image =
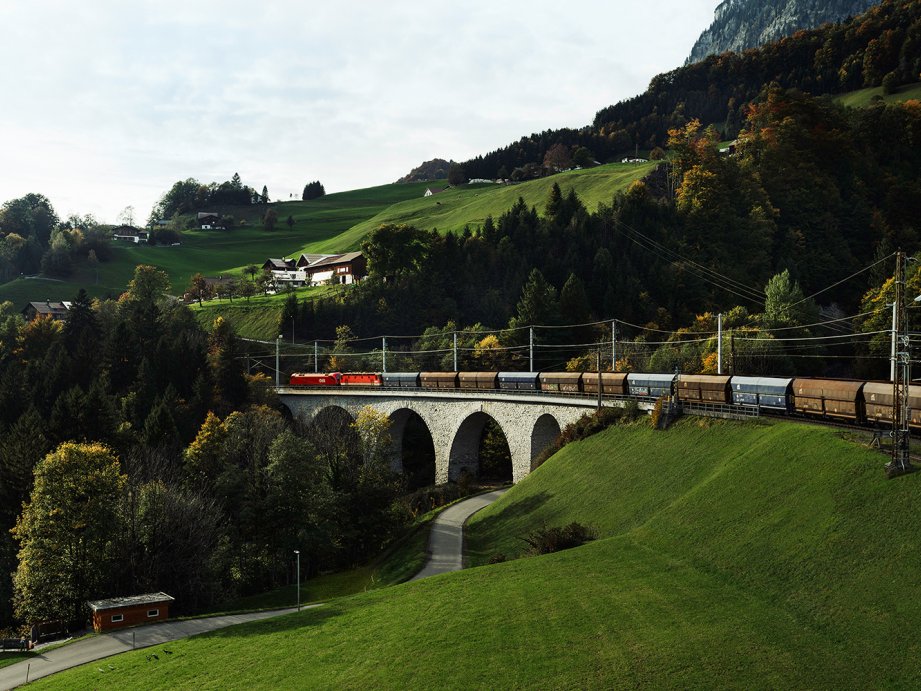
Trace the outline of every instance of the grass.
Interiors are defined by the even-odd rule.
[[[36,656],[36,653],[32,652],[19,652],[5,651],[0,653],[0,668],[15,664],[21,661],[29,659]]]
[[[602,538],[583,547],[556,554],[506,562],[342,598],[315,610],[233,628],[169,644],[174,654],[151,664],[142,651],[111,658],[112,670],[100,674],[92,664],[39,682],[40,687],[146,688],[486,688],[530,687],[551,688],[673,687],[692,688],[917,687],[921,673],[916,663],[921,609],[914,587],[921,572],[920,540],[912,522],[921,474],[888,481],[882,471],[883,456],[842,440],[834,430],[791,423],[770,424],[684,421],[664,433],[640,424],[612,428],[582,442],[571,444],[472,520],[468,543],[481,555],[497,551],[514,552],[520,536],[535,527],[577,520],[594,525]]]
[[[882,87],[873,87],[859,90],[840,95],[836,99],[845,106],[856,108],[867,107],[873,99],[877,96],[890,103],[898,103],[913,99],[921,99],[921,82],[901,86],[892,94],[885,94]]]

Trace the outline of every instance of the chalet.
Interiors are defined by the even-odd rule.
[[[56,302],[47,300],[43,302],[30,302],[21,312],[27,321],[31,321],[39,317],[50,317],[56,320],[66,320],[71,304],[70,302]]]
[[[425,189],[424,197],[429,197],[443,192],[445,188],[429,187]]]
[[[134,596],[113,598],[95,601],[91,601],[87,603],[92,611],[93,627],[97,633],[143,624],[164,621],[168,619],[169,604],[174,598],[162,592]]]
[[[224,222],[219,214],[211,212],[199,212],[197,215],[197,219],[200,229],[205,230],[227,230]]]
[[[344,284],[356,283],[367,274],[367,263],[361,252],[352,252],[328,257],[308,266],[306,270],[310,278],[310,282],[315,285],[323,283]]]
[[[148,238],[148,232],[128,225],[121,225],[112,229],[112,239],[129,242],[137,244],[141,242],[146,242]]]

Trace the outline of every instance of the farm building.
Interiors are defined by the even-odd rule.
[[[31,302],[21,311],[26,321],[31,321],[39,317],[50,317],[56,320],[66,320],[71,303],[67,302],[43,301],[41,302]]]
[[[162,592],[87,602],[92,611],[93,626],[96,633],[148,623],[164,621],[168,618],[169,604],[174,598]]]

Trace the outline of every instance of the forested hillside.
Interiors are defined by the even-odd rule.
[[[669,128],[679,127],[695,117],[705,124],[716,124],[724,139],[733,139],[744,123],[747,105],[758,96],[764,86],[775,82],[781,87],[798,89],[815,95],[844,93],[864,87],[886,85],[889,89],[918,80],[921,73],[921,0],[887,0],[852,21],[807,31],[745,53],[717,55],[654,77],[645,93],[599,110],[592,124],[580,129],[549,130],[526,137],[508,146],[467,161],[463,165],[468,177],[495,178],[503,168],[508,171],[542,162],[553,144],[561,143],[568,147],[587,147],[598,160],[603,162],[634,154],[635,146],[647,151],[666,144]]]

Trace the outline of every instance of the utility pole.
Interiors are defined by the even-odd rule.
[[[275,384],[276,388],[280,386],[280,343],[283,337],[282,335],[279,335],[276,340],[276,356],[275,379]]]
[[[891,347],[890,364],[890,380],[895,382],[896,378],[897,345],[898,307],[899,304],[897,299],[893,299],[892,308]]]
[[[730,351],[731,361],[730,365],[731,373],[734,377],[736,375],[736,371],[735,362],[736,358],[735,354],[734,337],[734,332],[730,329]]]
[[[314,355],[315,373],[318,373],[318,341],[315,340],[314,347]]]
[[[453,334],[453,371],[458,372],[458,358],[457,335],[456,330]]]
[[[297,558],[297,611],[300,611],[300,550],[293,550]]]
[[[886,467],[887,476],[893,478],[910,472],[914,469],[910,461],[909,396],[909,378],[910,358],[908,337],[906,331],[906,313],[904,287],[905,275],[905,261],[903,253],[899,251],[896,256],[894,313],[895,317],[893,330],[898,339],[898,347],[894,353],[893,403],[892,456],[890,463]]]
[[[530,325],[529,330],[529,371],[534,373],[534,327]]]
[[[718,313],[718,349],[717,353],[718,357],[717,366],[718,366],[718,370],[717,374],[722,375],[722,313]]]
[[[602,407],[602,383],[601,360],[602,345],[599,341],[597,351],[597,384],[598,388],[597,405],[599,411]]]
[[[386,360],[387,338],[382,336],[382,372],[387,373]]]
[[[616,373],[617,351],[617,324],[616,319],[612,321],[611,329],[612,327],[612,362],[611,371]]]

